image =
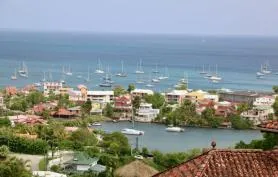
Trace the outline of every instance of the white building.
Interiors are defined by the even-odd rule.
[[[44,91],[43,89],[45,95],[47,95],[51,92],[53,92],[55,94],[60,94],[60,90],[64,87],[63,86],[61,82],[45,82],[43,83],[43,87]]]
[[[181,104],[188,93],[188,91],[184,90],[174,90],[165,94],[166,102],[170,103],[174,103]]]
[[[270,106],[259,106],[255,107],[251,110],[246,111],[242,113],[241,112],[241,117],[249,120],[253,122],[254,125],[258,125],[267,120],[269,116],[269,114],[273,114],[274,112],[272,107]]]
[[[152,104],[145,103],[141,103],[139,108],[136,113],[135,120],[135,121],[142,122],[150,122],[154,120],[157,116],[159,113],[159,109],[154,109],[152,108]]]
[[[254,106],[271,106],[273,105],[275,101],[275,97],[273,96],[265,96],[257,98],[256,99],[253,103]]]
[[[204,97],[204,99],[207,99],[212,101],[216,103],[219,102],[219,96],[215,94],[205,94]]]
[[[151,90],[147,89],[136,89],[132,91],[131,92],[131,93],[133,97],[137,96],[142,97],[146,95],[152,95],[155,93]]]
[[[92,101],[103,103],[108,103],[113,102],[114,98],[114,91],[88,91],[87,94],[87,98],[91,100]]]

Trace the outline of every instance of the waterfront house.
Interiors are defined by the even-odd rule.
[[[154,177],[256,177],[271,177],[278,176],[278,149],[264,151],[256,149],[219,149],[213,148],[192,159],[168,169],[153,176]]]
[[[48,110],[52,110],[57,106],[57,102],[48,102],[44,103],[40,103],[33,106],[32,111],[33,114],[41,114],[44,112],[42,111]]]
[[[190,92],[186,95],[186,99],[188,99],[192,101],[193,103],[197,103],[198,101],[203,100],[208,93],[204,91],[200,90],[195,91]]]
[[[89,171],[89,170],[96,173],[100,173],[105,171],[106,169],[106,167],[102,165],[97,164],[99,159],[95,157],[96,158],[92,158],[87,154],[83,152],[75,152],[73,158],[71,160],[64,163],[65,167],[66,170],[71,171],[80,172]]]
[[[264,92],[246,91],[236,91],[234,92],[219,92],[219,94],[220,100],[224,101],[228,101],[234,103],[245,103],[252,104],[256,99],[257,98],[265,96],[270,96],[273,94],[269,92]]]
[[[76,102],[85,102],[87,100],[88,90],[86,86],[84,85],[79,85],[77,86],[78,90],[69,89],[68,92],[69,96],[69,100]]]
[[[152,95],[155,93],[151,90],[147,89],[135,89],[131,91],[132,98],[136,97],[137,96],[141,97],[141,98],[147,95]]]
[[[60,108],[56,111],[54,111],[50,114],[54,117],[57,118],[72,118],[76,116],[75,114],[71,112],[64,108]]]
[[[213,108],[215,103],[211,100],[209,99],[205,99],[198,101],[196,105],[196,113],[200,115],[201,115],[204,110],[208,108]]]
[[[10,120],[12,125],[17,124],[25,124],[30,125],[41,124],[45,124],[46,122],[41,116],[33,115],[17,115],[15,116],[8,116],[9,120]]]
[[[219,96],[215,94],[210,94],[208,93],[204,95],[204,99],[209,100],[210,100],[216,103],[219,102]]]
[[[132,116],[132,105],[131,96],[129,95],[124,95],[122,96],[116,97],[114,101],[114,117],[119,119],[122,120],[130,120]]]
[[[254,106],[271,106],[273,105],[275,101],[275,97],[273,96],[264,96],[256,98],[254,102],[253,103]]]
[[[100,102],[93,101],[92,104],[92,108],[90,112],[90,114],[102,114],[102,111],[105,106],[104,103],[100,103]]]
[[[114,98],[114,91],[88,91],[87,96],[87,98],[91,100],[93,102],[95,102],[104,103],[104,104],[113,102]]]
[[[152,108],[152,104],[146,103],[141,103],[139,108],[136,112],[135,119],[135,121],[142,122],[151,122],[156,118],[159,113],[159,109],[154,109]]]
[[[188,93],[188,91],[186,90],[172,90],[172,91],[165,94],[165,98],[167,103],[181,104],[184,100],[184,99]]]
[[[77,106],[73,107],[66,109],[73,114],[76,115],[80,115],[81,113],[81,106]]]
[[[252,121],[254,125],[258,125],[262,123],[268,119],[269,115],[269,114],[273,114],[274,112],[272,107],[268,106],[257,106],[252,109],[247,111],[246,111],[242,113],[241,112],[241,117],[246,119]]]
[[[62,83],[60,82],[44,82],[43,85],[43,91],[45,96],[48,96],[50,92],[54,92],[53,93],[58,95],[59,93],[60,95],[60,91],[63,87]]]

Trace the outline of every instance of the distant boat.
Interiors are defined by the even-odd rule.
[[[73,74],[71,70],[71,66],[69,65],[68,71],[65,72],[66,75],[70,76],[74,75]]]
[[[90,82],[90,68],[88,66],[88,70],[87,77],[85,80],[86,82]]]
[[[210,80],[214,83],[217,83],[223,79],[219,76],[218,75],[218,67],[216,64],[216,68],[214,69],[216,69],[215,74],[210,77],[209,80]]]
[[[151,84],[152,80],[151,77],[151,73],[149,76],[149,83],[145,85],[147,86],[145,87],[153,87],[155,86]]]
[[[169,132],[184,132],[184,129],[179,127],[167,127],[165,130]]]
[[[151,82],[158,83],[160,82],[160,80],[155,78],[151,80],[153,81]]]
[[[104,82],[98,85],[101,87],[112,87],[112,83],[114,83],[111,78],[110,76],[109,78],[109,68],[108,66],[107,71],[105,77],[103,78],[104,80]]]
[[[142,68],[142,62],[141,58],[138,66],[137,64],[137,68],[135,72],[137,74],[144,74],[144,72]]]
[[[203,64],[203,70],[199,73],[203,75],[206,74],[208,73],[205,71],[205,66]]]
[[[11,76],[11,80],[17,80],[17,75],[16,68],[14,73],[15,74]]]
[[[102,65],[100,59],[98,59],[97,69],[95,71],[96,74],[104,74],[105,73],[102,68]]]
[[[158,79],[160,80],[164,80],[169,78],[168,68],[166,66],[165,69],[164,75],[159,76]]]
[[[121,62],[121,72],[116,74],[116,76],[121,77],[127,77],[127,73],[124,72],[124,65],[122,60]]]
[[[156,69],[151,72],[153,73],[159,73],[158,69],[158,65],[156,63]]]
[[[271,74],[271,70],[269,70],[269,63],[267,62],[262,66],[261,71],[262,73],[267,74]]]
[[[65,70],[63,65],[62,72],[62,77],[60,81],[62,84],[65,84]]]
[[[178,81],[182,84],[188,84],[188,76],[187,73],[186,75],[184,71],[184,77]]]
[[[125,128],[121,130],[121,133],[129,135],[144,135],[144,131],[142,131],[134,129]]]
[[[94,123],[88,125],[91,126],[102,126],[102,124],[98,122],[94,122]]]
[[[26,64],[24,63],[26,62],[22,62],[22,64],[19,70],[18,71],[19,75],[22,77],[28,78],[28,69]]]
[[[44,71],[43,74],[43,79],[42,77],[41,82],[46,82],[46,75]]]
[[[36,87],[41,87],[43,85],[39,82],[32,84]]]
[[[205,74],[204,78],[210,79],[208,78],[212,77],[211,72],[210,65],[208,66],[208,70],[207,74]]]

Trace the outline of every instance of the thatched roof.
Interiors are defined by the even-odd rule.
[[[158,173],[158,171],[141,161],[140,160],[136,160],[120,168],[115,171],[115,176],[122,177],[150,177],[157,173]]]

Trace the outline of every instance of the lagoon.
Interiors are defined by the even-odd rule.
[[[135,129],[142,130],[145,132],[145,135],[139,137],[139,148],[146,147],[151,150],[159,150],[163,152],[179,152],[189,150],[195,148],[209,148],[212,140],[217,142],[217,148],[223,148],[234,147],[236,143],[242,140],[249,143],[253,139],[262,139],[262,133],[258,130],[245,130],[223,129],[201,128],[197,128],[187,127],[184,132],[180,133],[170,132],[165,131],[166,126],[161,124],[141,123],[135,123]],[[110,122],[103,122],[101,127],[95,127],[109,132],[119,131],[124,128],[132,128],[132,122],[120,122],[116,123]],[[127,136],[132,147],[135,148],[136,142],[136,136]]]

